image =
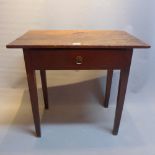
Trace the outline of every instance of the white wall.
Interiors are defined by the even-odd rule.
[[[142,89],[149,90],[154,83],[151,79],[155,65],[154,61],[155,55],[153,51],[155,48],[155,28],[154,11],[155,1],[153,0],[145,1],[147,0],[32,0],[13,0],[15,1],[7,0],[0,0],[0,51],[1,55],[6,56],[13,59],[17,59],[18,63],[14,63],[14,67],[20,68],[22,66],[24,69],[23,61],[21,61],[21,57],[22,53],[21,50],[15,50],[13,52],[5,48],[6,44],[25,32],[30,29],[122,29],[134,34],[152,45],[152,49],[146,50],[135,50],[133,61],[131,69],[131,73],[128,90],[130,92],[136,93],[141,91]]]

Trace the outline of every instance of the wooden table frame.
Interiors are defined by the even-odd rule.
[[[85,53],[85,56],[88,57],[91,52],[95,51],[96,54],[99,50],[99,58],[100,56],[99,64],[92,64],[92,67],[90,64],[85,66],[77,66],[79,65],[71,66],[63,66],[63,64],[60,64],[55,66],[55,63],[53,66],[52,60],[50,64],[48,59],[53,57],[53,54],[57,55],[58,51],[58,49],[54,50],[53,48],[52,50],[46,49],[23,49],[27,76],[31,102],[34,120],[37,137],[41,137],[40,121],[38,105],[37,88],[35,76],[35,70],[40,70],[44,100],[45,104],[45,109],[48,109],[49,105],[48,104],[48,97],[47,88],[46,75],[45,71],[46,69],[51,70],[65,69],[70,70],[78,69],[82,70],[101,69],[107,69],[108,71],[107,79],[106,92],[104,104],[104,107],[108,107],[110,92],[112,78],[113,70],[118,69],[120,70],[120,77],[118,93],[117,100],[117,105],[116,109],[114,125],[113,130],[113,134],[116,135],[118,134],[119,126],[121,118],[124,102],[127,85],[130,67],[132,55],[132,49],[114,49],[109,51],[106,48],[104,53],[104,49],[85,49],[81,52]],[[79,55],[81,50],[71,50],[71,53],[75,53],[73,52],[76,51],[76,54]],[[61,53],[65,53],[67,49],[60,49]],[[38,54],[35,53],[38,52]],[[53,60],[56,58],[52,59]]]
[[[124,103],[128,80],[133,51],[134,48],[150,48],[150,46],[142,41],[133,36],[128,33],[123,31],[89,30],[36,30],[32,31],[29,31],[25,34],[19,38],[7,45],[7,48],[22,48],[23,50],[28,83],[31,103],[36,133],[37,137],[41,137],[40,121],[39,112],[37,90],[35,70],[40,70],[44,101],[46,110],[49,106],[48,101],[48,96],[46,76],[46,70],[108,70],[106,88],[105,98],[104,103],[104,107],[108,107],[113,73],[113,70],[120,70],[120,76],[119,83],[115,116],[113,130],[113,135],[117,135],[118,133]]]

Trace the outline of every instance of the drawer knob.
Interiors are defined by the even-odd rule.
[[[76,56],[76,57],[75,61],[77,65],[79,65],[83,63],[83,57],[81,56]]]

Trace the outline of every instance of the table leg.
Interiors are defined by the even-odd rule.
[[[104,107],[107,108],[109,104],[110,93],[111,89],[112,81],[113,74],[113,70],[109,69],[107,72],[106,86],[106,90],[104,102]]]
[[[46,72],[45,70],[40,70],[41,79],[43,94],[45,106],[45,109],[48,109],[49,108],[48,99],[48,92],[47,85]]]
[[[117,135],[118,133],[120,122],[123,109],[123,108],[125,97],[127,86],[129,74],[129,70],[131,69],[127,68],[129,69],[122,69],[120,72],[119,86],[117,100],[117,104],[116,108],[115,117],[113,131],[113,135]]]
[[[39,111],[38,102],[37,90],[36,79],[35,74],[35,70],[30,70],[27,66],[26,68],[27,74],[27,78],[29,90],[31,103],[33,115],[35,127],[37,137],[41,137],[40,121]]]

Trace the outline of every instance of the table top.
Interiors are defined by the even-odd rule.
[[[124,31],[104,30],[33,30],[29,31],[6,46],[8,48],[149,48],[150,46],[139,39],[128,33]]]

